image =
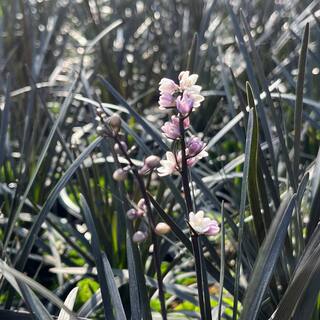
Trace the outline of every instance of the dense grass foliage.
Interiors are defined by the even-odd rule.
[[[318,0],[273,1],[243,0],[0,0],[0,275],[0,318],[5,319],[214,319],[251,320],[320,319],[320,231],[318,223],[320,218],[320,117],[319,64],[320,6]],[[205,142],[208,155],[191,168],[182,165],[181,174],[160,177],[153,166],[146,176],[142,174],[145,158],[153,154],[163,159],[166,151],[179,149],[180,144],[172,143],[161,134],[160,128],[171,114],[158,109],[158,83],[164,77],[176,80],[183,69],[197,74],[205,98],[198,110],[190,115],[190,127],[187,134],[195,134]],[[197,234],[187,220],[191,208],[204,210],[207,216],[219,222],[220,232],[213,236]],[[131,218],[139,210],[145,215]]]

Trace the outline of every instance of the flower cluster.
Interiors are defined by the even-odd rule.
[[[177,84],[172,80],[164,77],[159,84],[160,97],[159,100],[159,108],[163,110],[171,108],[175,110],[177,114],[172,116],[170,121],[164,123],[161,129],[165,137],[174,141],[181,139],[181,126],[183,126],[183,130],[187,130],[190,126],[190,121],[189,116],[192,111],[199,107],[204,98],[201,94],[201,86],[195,84],[199,76],[188,71],[184,71],[179,74],[179,83]],[[185,145],[185,153],[187,166],[191,167],[195,165],[199,160],[208,155],[205,149],[205,145],[200,138],[192,136],[192,137],[187,138]],[[166,158],[160,161],[161,167],[158,168],[158,176],[164,176],[181,172],[182,166],[182,150],[179,151],[166,153]]]
[[[195,74],[190,75],[190,71],[184,71],[179,74],[179,84],[176,84],[172,79],[164,78],[160,81],[159,86],[160,95],[159,102],[160,109],[164,109],[169,108],[176,107],[181,114],[185,115],[191,112],[193,108],[198,108],[200,104],[204,99],[200,92],[201,92],[201,86],[195,84],[199,76]]]

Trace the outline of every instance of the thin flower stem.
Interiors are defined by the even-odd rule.
[[[197,281],[197,285],[199,298],[200,311],[202,320],[211,320],[211,313],[210,298],[208,290],[208,286],[206,274],[206,267],[202,262],[204,261],[203,252],[200,243],[198,234],[191,230],[190,230],[192,242],[193,252],[195,259],[195,265]],[[193,209],[193,204],[191,195],[191,191],[189,185],[189,170],[188,170],[186,154],[185,133],[183,121],[184,120],[181,116],[179,119],[180,139],[181,143],[181,153],[182,157],[181,162],[181,173],[182,181],[186,203],[188,210],[186,220],[189,221],[189,214]]]
[[[220,284],[219,293],[218,312],[218,320],[221,320],[221,314],[223,302],[223,290],[224,284],[225,264],[225,239],[224,220],[224,202],[222,202],[221,211],[221,254],[220,273],[220,277],[219,286]]]
[[[141,193],[146,205],[147,209],[147,216],[149,224],[151,236],[153,247],[153,256],[156,270],[160,303],[161,307],[161,312],[163,320],[167,320],[167,315],[165,301],[162,276],[161,273],[161,261],[159,253],[160,252],[159,243],[156,235],[154,231],[155,225],[155,221],[152,212],[150,200],[143,180],[125,149],[123,147],[118,137],[115,134],[114,138],[116,142],[117,142],[119,146],[121,151],[129,163],[134,176],[138,183]]]
[[[139,284],[139,289],[140,293],[137,295],[143,298],[144,299],[148,298],[148,293],[146,289],[146,285],[145,282],[143,286],[141,283],[141,287]],[[132,221],[128,221],[128,219],[125,219],[126,226],[127,230],[127,238],[128,236],[132,236],[133,232],[133,223]],[[111,152],[116,164],[116,165],[120,167],[120,162],[118,156],[113,148],[111,148]],[[150,309],[149,309],[146,315],[143,310],[143,313],[142,318],[145,319],[151,319],[151,313]],[[124,187],[124,183],[122,181],[120,184],[120,192],[124,194],[126,192]],[[130,301],[134,301],[134,295],[131,291],[133,289],[129,286]],[[123,201],[121,201],[121,204],[123,212],[125,212],[125,205]],[[135,263],[141,264],[141,260],[139,255],[139,261],[135,261]],[[130,249],[134,250],[134,247]],[[148,312],[149,310],[150,312],[149,314]],[[127,245],[129,246],[128,242]],[[133,240],[128,240],[131,241]]]
[[[211,309],[210,296],[208,284],[207,273],[205,263],[203,250],[202,243],[202,237],[204,236],[200,236],[199,238],[198,236],[198,242],[200,254],[201,261],[203,288],[204,301],[206,312],[206,316],[208,320],[211,320],[212,318],[211,313]]]
[[[188,213],[192,211],[194,209],[193,208],[190,189],[189,184],[188,174],[188,170],[185,147],[186,149],[185,140],[185,133],[183,121],[183,118],[180,118],[179,121],[180,132],[181,146],[181,151],[182,157],[181,164],[182,166],[181,171],[182,181],[184,192],[187,208],[188,210],[186,219],[189,220],[189,218]]]
[[[191,237],[192,241],[193,253],[194,253],[196,272],[197,284],[199,299],[200,310],[201,318],[202,320],[206,320],[207,319],[203,291],[202,272],[201,259],[200,252],[199,239],[198,235],[194,234]]]

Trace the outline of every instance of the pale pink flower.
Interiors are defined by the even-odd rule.
[[[201,104],[202,101],[204,101],[204,97],[201,95],[200,90],[201,92],[201,87],[199,86],[192,86],[194,87],[193,89],[189,89],[184,92],[186,94],[193,100],[193,108],[198,108]]]
[[[200,106],[200,104],[204,99],[205,98],[201,95],[201,91],[202,87],[198,85],[195,84],[198,78],[198,74],[192,74],[191,76],[189,71],[184,71],[179,74],[179,82],[180,90],[185,91],[193,100],[193,108],[196,108]]]
[[[185,91],[182,96],[177,97],[176,101],[176,105],[177,109],[180,113],[184,115],[189,113],[192,111],[194,104],[194,100],[192,96]]]
[[[191,74],[191,76],[189,71],[181,71],[178,77],[179,81],[179,86],[181,90],[184,90],[189,89],[193,86],[194,86],[198,79],[198,75],[196,74]]]
[[[200,153],[193,157],[187,159],[187,165],[190,167],[194,166],[197,162],[203,158],[208,156],[208,154],[206,150],[202,150]]]
[[[163,93],[167,93],[171,95],[180,88],[178,86],[173,80],[166,78],[162,78],[160,82],[159,83],[159,90],[161,94]]]
[[[173,80],[166,78],[161,79],[159,83],[159,88],[160,94],[159,101],[160,109],[164,109],[169,108],[176,106],[181,113],[185,114],[189,112],[194,108],[198,108],[204,99],[204,98],[201,94],[201,86],[197,85],[196,84],[198,78],[198,74],[192,74],[188,71],[182,71],[179,75],[179,86]],[[179,93],[183,95],[182,97],[180,96],[176,99],[174,95],[175,93]]]
[[[213,220],[207,217],[204,217],[204,211],[200,210],[196,214],[192,212],[189,213],[189,223],[193,230],[197,232],[199,234],[201,234],[209,236],[216,235],[220,230],[217,220]]]
[[[200,152],[204,150],[205,146],[205,144],[200,138],[196,137],[192,137],[188,139],[186,145],[186,155],[189,157],[194,157],[201,153]]]
[[[171,152],[167,151],[169,152],[166,152],[166,160],[162,160],[160,161],[161,167],[160,166],[157,170],[159,176],[166,176],[177,172],[179,167],[177,163],[175,155]]]
[[[176,139],[180,137],[180,131],[179,122],[179,118],[176,116],[172,116],[171,119],[171,121],[165,122],[165,123],[161,128],[161,129],[163,133],[167,138],[175,140]],[[190,122],[189,117],[188,117],[183,120],[184,129],[188,129],[190,125]]]
[[[159,109],[164,110],[164,109],[174,107],[176,104],[175,99],[170,93],[164,92],[165,93],[161,93],[158,103],[159,103]]]
[[[194,166],[197,162],[203,158],[208,156],[208,153],[205,149],[205,145],[204,144],[200,139],[196,137],[192,137],[187,141],[186,148],[186,158],[187,166],[190,167]],[[180,150],[177,155],[177,161],[180,165],[182,162],[182,153]]]

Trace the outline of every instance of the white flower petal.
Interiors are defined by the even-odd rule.
[[[197,74],[193,74],[189,76],[188,79],[188,80],[192,87],[195,83],[196,83],[198,79],[198,75]]]

